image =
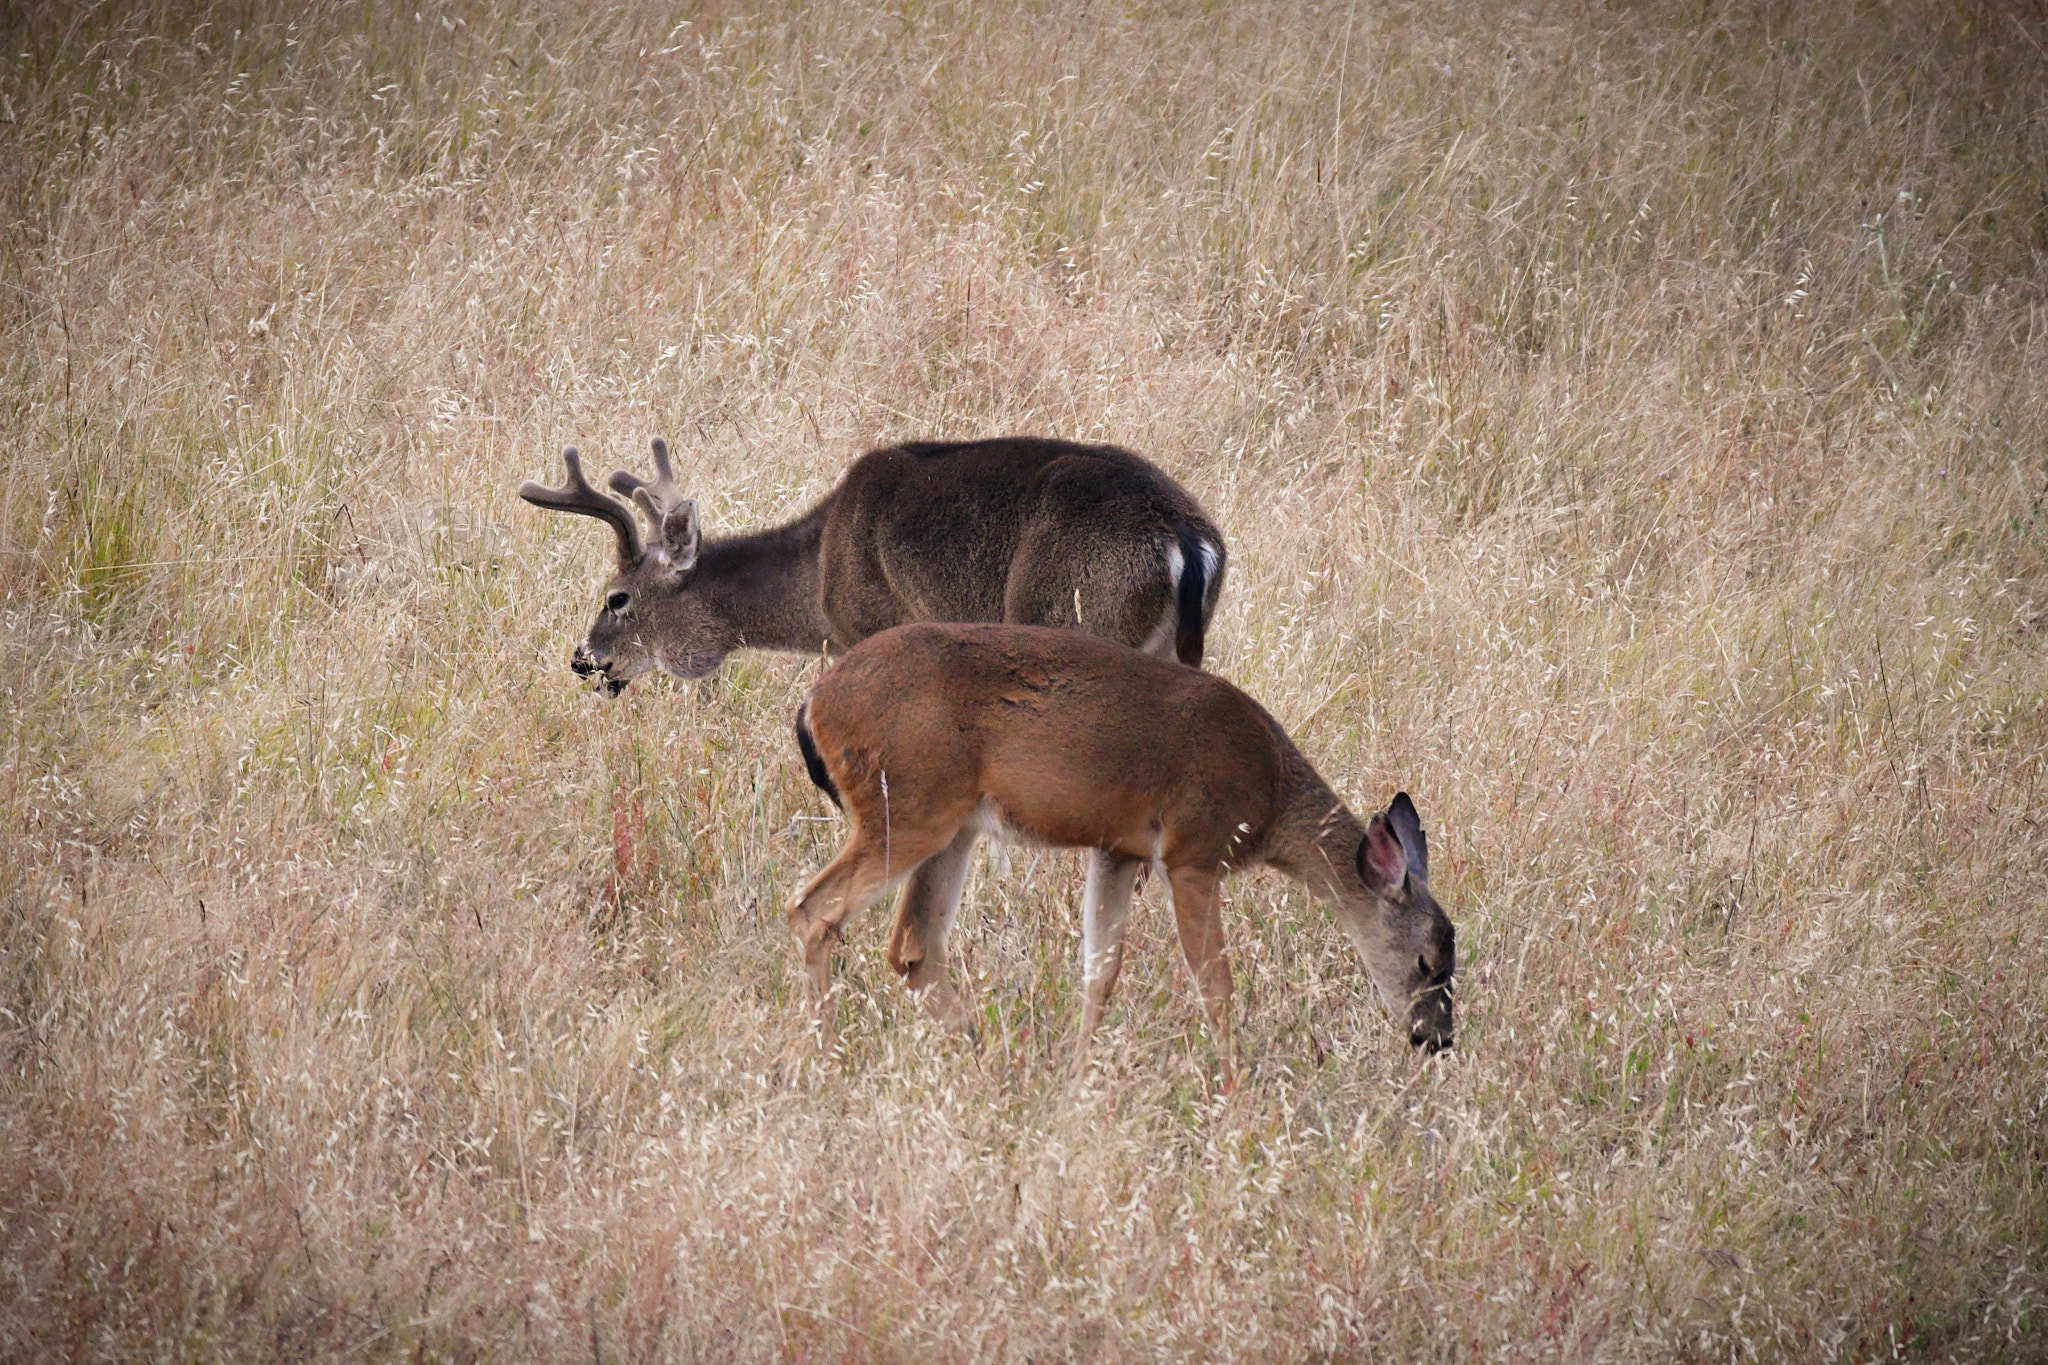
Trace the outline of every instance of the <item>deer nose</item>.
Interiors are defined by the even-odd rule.
[[[1435,1055],[1454,1046],[1453,1040],[1450,1034],[1438,1034],[1418,1028],[1411,1031],[1409,1040],[1412,1046],[1426,1048],[1430,1055]]]
[[[1422,1011],[1411,1017],[1408,1037],[1412,1046],[1426,1049],[1432,1056],[1453,1046],[1454,1032],[1452,1018],[1447,1010],[1437,1014]]]
[[[579,677],[588,677],[598,669],[598,664],[588,648],[587,644],[579,644],[573,653],[570,663],[571,670]]]

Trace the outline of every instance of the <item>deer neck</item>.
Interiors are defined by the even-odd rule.
[[[1363,825],[1297,750],[1289,756],[1287,790],[1265,859],[1271,865],[1306,882],[1314,893],[1334,901],[1355,894],[1361,885],[1356,856],[1365,832]]]
[[[736,647],[813,653],[828,642],[831,633],[820,607],[820,546],[824,519],[821,508],[782,527],[708,542],[701,553],[694,591],[730,627]]]

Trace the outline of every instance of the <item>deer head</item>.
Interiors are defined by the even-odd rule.
[[[1371,901],[1345,907],[1344,902],[1355,899],[1338,888],[1339,918],[1357,942],[1366,965],[1390,1011],[1406,1024],[1410,1043],[1434,1053],[1451,1045],[1454,1035],[1451,991],[1455,959],[1455,931],[1428,889],[1427,839],[1410,796],[1400,791],[1387,809],[1373,817],[1356,849],[1357,870]]]
[[[682,496],[674,481],[667,444],[657,437],[651,445],[658,478],[651,484],[622,469],[610,475],[610,488],[631,499],[647,517],[650,535],[644,544],[630,507],[586,482],[574,447],[563,452],[569,481],[559,489],[528,480],[520,489],[521,498],[538,507],[592,517],[610,524],[616,538],[619,570],[606,586],[604,603],[587,636],[572,655],[571,669],[581,677],[596,677],[604,693],[615,697],[634,677],[656,667],[683,679],[709,674],[739,642],[729,623],[690,590],[701,548],[701,531],[695,502]]]

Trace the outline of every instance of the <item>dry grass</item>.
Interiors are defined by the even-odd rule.
[[[2048,503],[2048,14],[1989,3],[1857,5],[908,6],[624,15],[429,1],[410,5],[17,7],[1,12],[0,616],[0,1357],[62,1358],[1141,1359],[2040,1359],[2048,1355]],[[1153,887],[1091,1089],[1066,1095],[1056,1056],[1077,1019],[1077,858],[1023,853],[978,865],[959,937],[986,1026],[978,1056],[930,1033],[881,960],[879,915],[850,935],[840,1063],[807,1052],[780,906],[837,841],[786,737],[811,661],[742,657],[706,687],[645,685],[602,705],[563,666],[595,603],[607,537],[512,496],[570,440],[617,464],[667,432],[715,529],[758,525],[804,506],[859,449],[899,437],[1021,431],[1113,439],[1154,456],[1201,496],[1232,540],[1213,666],[1263,699],[1357,803],[1416,793],[1464,954],[1459,1050],[1423,1064],[1390,1027],[1325,913],[1267,877],[1232,888],[1247,1084],[1225,1099]]]

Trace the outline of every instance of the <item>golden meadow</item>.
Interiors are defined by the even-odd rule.
[[[0,830],[0,1357],[194,1360],[2036,1360],[2048,1352],[2048,12],[2003,4],[948,4],[593,8],[421,3],[16,5],[0,13]],[[567,673],[610,559],[602,527],[526,508],[512,491],[576,443],[601,473],[665,434],[714,534],[795,515],[874,444],[1009,432],[1116,441],[1157,460],[1211,509],[1231,546],[1209,665],[1262,699],[1357,810],[1414,793],[1461,946],[1458,1048],[1432,1063],[1410,1053],[1325,911],[1266,873],[1228,884],[1245,1080],[1225,1096],[1156,877],[1139,899],[1123,986],[1078,1089],[1062,1067],[1079,1011],[1079,856],[1020,848],[978,856],[955,940],[984,1035],[976,1052],[933,1030],[882,961],[883,911],[850,930],[836,1059],[810,1046],[782,906],[838,843],[837,817],[802,776],[788,722],[820,660],[742,654],[705,685],[646,683],[606,705]]]

